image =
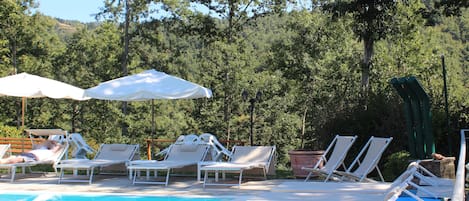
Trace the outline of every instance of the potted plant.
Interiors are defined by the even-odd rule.
[[[305,128],[307,109],[305,109],[303,115],[301,131],[300,136],[300,149],[292,150],[288,152],[290,159],[291,166],[293,173],[296,178],[305,178],[309,172],[302,170],[302,167],[313,167],[320,159],[324,152],[325,151],[321,149],[317,149],[320,145],[319,141],[315,139],[313,134],[306,134]]]

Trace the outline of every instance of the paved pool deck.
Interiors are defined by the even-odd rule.
[[[197,182],[194,177],[188,177],[172,176],[169,186],[149,184],[140,184],[132,185],[131,181],[126,176],[106,175],[96,175],[92,184],[84,183],[67,183],[57,184],[57,176],[53,173],[47,174],[36,174],[25,177],[20,175],[18,179],[11,183],[7,181],[2,181],[0,185],[0,192],[36,192],[41,194],[68,193],[73,194],[88,193],[109,194],[107,193],[138,195],[167,196],[216,197],[225,197],[234,200],[255,200],[259,201],[264,200],[346,200],[350,201],[361,200],[382,200],[385,191],[390,183],[364,183],[358,184],[330,182],[326,183],[317,181],[309,182],[303,182],[303,180],[295,179],[255,180],[244,182],[240,188],[232,186],[208,186],[204,188],[202,182]]]

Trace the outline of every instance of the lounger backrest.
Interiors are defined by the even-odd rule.
[[[354,160],[349,168],[348,172],[353,172],[354,175],[361,177],[365,177],[375,168],[376,168],[379,161],[384,151],[392,140],[392,138],[384,138],[376,137],[372,136],[367,143],[363,148],[355,160]],[[359,165],[358,168],[352,171],[353,165]],[[362,155],[366,152],[366,155],[361,159]]]
[[[0,144],[0,159],[5,157],[6,156],[8,151],[9,151],[11,145],[9,144]]]
[[[272,159],[275,150],[275,146],[234,146],[232,153],[232,157],[230,158],[230,162],[235,163],[260,163],[269,164]]]
[[[205,159],[208,149],[209,146],[204,144],[173,144],[172,146],[171,144],[169,151],[166,155],[165,159],[163,160],[170,161],[174,161],[193,162],[197,162],[202,161]]]
[[[116,160],[127,161],[132,160],[134,156],[138,151],[138,145],[132,144],[101,144],[100,148],[95,156],[94,160]]]
[[[329,173],[337,169],[343,162],[349,150],[355,141],[357,137],[358,136],[342,136],[336,135],[336,136],[330,145],[326,150],[322,158],[323,160],[325,159],[332,148],[333,147],[332,153],[330,154],[328,159],[324,162],[326,162],[323,168],[323,170]],[[315,167],[317,169],[320,163],[320,162],[318,162]]]
[[[56,152],[50,157],[41,161],[38,161],[38,163],[47,164],[54,164],[54,165],[58,163],[64,158],[67,153],[69,146],[69,144],[65,142],[63,145],[61,142],[61,146],[60,149]]]
[[[407,183],[409,182],[409,179],[413,179],[414,178],[414,174],[417,170],[417,167],[415,166],[411,163],[405,171],[400,175],[392,182],[390,187],[387,189],[390,190],[395,187],[399,186],[400,184],[404,182]]]
[[[204,133],[199,136],[199,138],[201,143],[204,143],[210,145],[210,149],[209,151],[211,155],[211,160],[216,161],[218,161],[222,159],[223,155],[228,156],[226,157],[231,157],[231,152],[227,149],[219,142],[215,136],[209,133]]]
[[[190,144],[199,143],[199,137],[197,135],[193,134],[188,134],[190,135],[183,135],[179,136],[174,144]]]
[[[94,149],[89,146],[83,138],[80,133],[73,133],[69,135],[69,140],[75,147],[75,151],[77,151],[81,149],[85,150],[88,153],[94,153],[95,151]]]

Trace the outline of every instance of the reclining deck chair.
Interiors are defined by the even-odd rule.
[[[173,169],[196,165],[201,161],[205,160],[209,149],[209,144],[189,143],[183,143],[181,144],[172,144],[166,152],[163,160],[144,160],[132,161],[128,163],[127,168],[132,175],[132,184],[140,183],[143,184],[164,184],[166,187],[168,184],[171,171]],[[150,180],[149,175],[149,170],[153,170],[155,178],[157,177],[158,171],[166,171],[166,176],[164,181],[158,181]],[[140,171],[147,171],[147,176],[146,180],[138,180],[138,176]]]
[[[335,137],[324,153],[321,157],[316,163],[313,167],[302,167],[302,169],[309,172],[305,180],[305,182],[309,180],[314,174],[321,174],[326,176],[323,182],[327,182],[333,175],[334,171],[342,165],[345,171],[347,168],[344,163],[344,160],[349,150],[355,141],[358,136],[344,136],[336,135]],[[323,167],[320,166],[326,163]]]
[[[48,158],[43,160],[37,161],[31,161],[19,163],[5,164],[0,164],[0,169],[7,169],[9,177],[0,179],[1,180],[8,180],[11,182],[15,181],[16,176],[16,172],[17,168],[21,168],[22,170],[22,174],[26,174],[26,168],[28,168],[30,173],[34,173],[31,169],[31,167],[38,165],[51,165],[54,169],[56,174],[58,172],[56,166],[66,155],[68,148],[69,144],[65,142],[61,147],[55,154]]]
[[[227,185],[231,186],[236,185],[239,187],[241,186],[243,176],[243,172],[246,170],[259,168],[262,169],[264,179],[267,179],[267,172],[272,164],[271,164],[274,158],[275,152],[275,146],[234,146],[232,152],[231,156],[227,162],[201,162],[199,165],[200,171],[204,171],[204,180],[203,184],[204,188],[208,185]],[[217,183],[217,174],[219,171],[223,172],[239,172],[239,179],[237,184],[231,184]],[[208,183],[208,176],[210,171],[215,172],[216,179],[214,183]]]
[[[72,157],[78,159],[86,159],[86,154],[91,154],[96,152],[94,149],[89,146],[83,138],[80,133],[71,133],[73,134],[69,134],[68,139],[73,148],[71,154],[72,152]]]
[[[355,159],[346,171],[336,171],[335,173],[342,176],[342,180],[347,179],[360,182],[365,181],[373,182],[375,180],[367,178],[367,175],[376,169],[382,182],[384,182],[384,179],[378,165],[383,153],[389,144],[392,140],[392,137],[388,138],[376,137],[372,136],[369,140],[361,150]]]
[[[134,157],[139,151],[139,146],[135,144],[102,144],[97,152],[93,160],[85,159],[75,159],[63,160],[55,167],[60,170],[58,182],[59,184],[63,182],[88,182],[90,185],[92,182],[95,168],[102,168],[115,165],[123,165],[134,159]],[[73,178],[79,176],[74,174],[71,179],[64,179],[65,174],[64,170],[72,170],[76,173],[76,170],[86,170],[86,175],[87,179]]]
[[[417,190],[416,192],[416,196],[439,198],[451,197],[452,195],[454,184],[455,181],[453,179],[443,178],[438,177],[432,173],[427,169],[421,165],[420,166],[420,161],[416,161],[411,163],[407,169],[413,169],[413,176],[416,179],[408,184],[413,187]]]
[[[409,165],[409,168],[402,173],[392,182],[369,183],[361,182],[319,182],[315,181],[300,185],[296,182],[285,182],[272,191],[281,192],[304,192],[303,191],[313,194],[319,194],[326,195],[323,199],[315,197],[318,200],[380,200],[393,201],[398,199],[401,195],[413,198],[404,200],[416,200],[423,201],[423,198],[418,196],[413,189],[413,182],[415,178],[414,174],[418,169]],[[340,198],[335,196],[341,194],[346,196]],[[428,198],[432,196],[424,196]]]

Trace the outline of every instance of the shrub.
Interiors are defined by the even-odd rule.
[[[23,137],[23,133],[24,131],[23,129],[19,129],[15,127],[11,126],[7,126],[7,125],[0,124],[0,137]]]
[[[393,180],[406,170],[409,163],[411,159],[410,154],[408,151],[402,151],[391,154],[387,159],[387,160],[384,165],[383,175],[386,180]]]

